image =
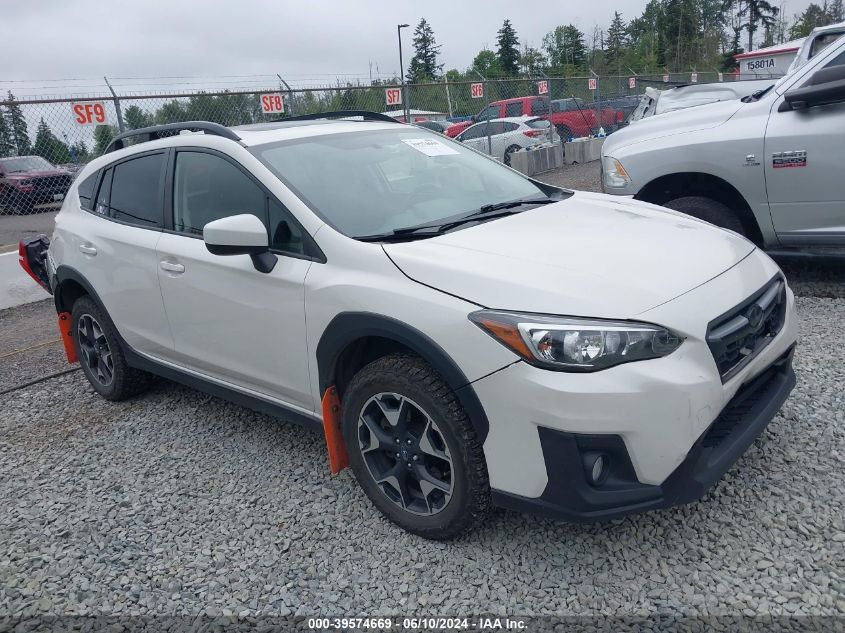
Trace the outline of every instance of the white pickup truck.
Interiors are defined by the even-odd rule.
[[[803,65],[796,68],[772,86],[747,97],[684,109],[643,120],[609,136],[602,149],[602,183],[606,193],[627,196],[672,208],[743,234],[762,247],[771,248],[845,247],[845,182],[842,163],[845,158],[845,37],[841,37]]]

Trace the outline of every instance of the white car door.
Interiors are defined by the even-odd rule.
[[[836,103],[797,110],[778,111],[784,100],[783,95],[774,102],[765,137],[765,161],[766,184],[773,225],[780,241],[786,245],[818,244],[845,245],[845,189],[841,181],[841,168],[842,149],[845,142],[845,103]],[[822,70],[845,65],[845,52],[841,52],[832,59],[801,80],[793,89],[813,81],[813,75]]]
[[[174,339],[174,362],[216,380],[276,399],[307,412],[314,410],[308,367],[304,307],[304,279],[313,260],[303,254],[307,237],[286,209],[245,171],[224,155],[210,150],[176,150],[172,202],[166,220],[171,222],[172,231],[163,234],[157,248],[161,291]],[[253,213],[268,226],[271,248],[279,257],[271,273],[258,272],[248,255],[216,256],[208,251],[202,238],[202,226],[213,220],[242,213]]]
[[[56,222],[57,240],[64,244],[63,264],[74,269],[91,284],[122,337],[130,347],[139,352],[155,355],[168,354],[172,349],[173,343],[162,300],[157,272],[156,246],[162,234],[165,178],[168,151],[161,150],[134,155],[114,164],[91,176],[80,185],[80,212],[77,222]]]

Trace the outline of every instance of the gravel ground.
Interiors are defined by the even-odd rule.
[[[703,502],[598,524],[567,524],[500,511],[478,530],[452,543],[431,543],[403,532],[375,513],[347,470],[334,479],[329,475],[322,436],[164,381],[156,382],[150,392],[125,404],[109,403],[96,396],[79,371],[0,394],[0,622],[45,614],[211,616],[229,615],[530,614],[643,615],[656,612],[691,615],[845,615],[845,470],[845,353],[841,325],[845,319],[845,265],[798,262],[785,269],[798,296],[801,336],[796,359],[798,386],[770,426]],[[63,368],[50,301],[0,312],[0,391]]]

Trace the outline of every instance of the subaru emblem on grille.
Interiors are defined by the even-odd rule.
[[[748,310],[745,315],[746,319],[747,319],[750,326],[755,330],[759,327],[763,317],[763,312],[762,308],[758,305],[754,303]]]

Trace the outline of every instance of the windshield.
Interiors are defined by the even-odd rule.
[[[418,128],[397,125],[394,129],[331,134],[252,147],[250,151],[267,166],[325,221],[347,236],[362,237],[435,222],[484,207],[529,197],[546,196],[530,180],[451,140]]]
[[[50,170],[54,169],[53,165],[43,158],[39,156],[26,156],[28,157],[8,158],[0,160],[0,164],[3,166],[3,170],[7,173],[12,173],[42,170]]]

